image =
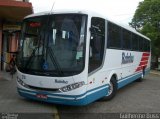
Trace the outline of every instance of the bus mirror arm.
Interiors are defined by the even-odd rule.
[[[96,34],[97,29],[93,27],[90,27],[90,32],[94,34],[95,32]]]
[[[94,31],[95,31],[93,27],[90,27],[89,29],[92,34]]]
[[[89,30],[90,30],[91,33],[101,32],[100,28],[96,26],[91,26]]]

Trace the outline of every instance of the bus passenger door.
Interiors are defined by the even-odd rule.
[[[104,53],[105,37],[105,20],[100,18],[94,17],[93,17],[91,21],[91,27],[90,29],[91,33],[90,44],[89,59],[89,73],[90,73],[99,69],[100,69],[100,68],[102,65]]]
[[[90,40],[90,44],[89,49],[90,47],[89,54],[89,67],[88,71],[89,75],[88,81],[92,84],[87,87],[91,89],[98,87],[102,85],[101,80],[105,78],[103,77],[105,76],[101,75],[100,69],[102,68],[103,64],[105,44],[105,20],[101,18],[93,17],[92,16],[91,22],[91,26],[90,30],[91,34]]]

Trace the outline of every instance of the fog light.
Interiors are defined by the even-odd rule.
[[[21,84],[22,86],[27,87],[27,86],[18,76],[17,78],[17,82]]]

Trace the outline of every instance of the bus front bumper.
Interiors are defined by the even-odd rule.
[[[55,94],[47,92],[43,92],[27,90],[25,89],[17,88],[17,90],[20,96],[31,99],[39,101],[43,101],[45,102],[58,104],[71,105],[78,105],[76,106],[86,105],[95,101],[107,95],[108,89],[108,85],[105,85],[101,86],[97,88],[90,90],[83,94],[79,95],[69,95]]]

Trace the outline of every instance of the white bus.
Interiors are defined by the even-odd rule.
[[[65,11],[55,11],[52,13],[41,13],[28,16],[24,19],[22,27],[22,34],[20,42],[20,49],[18,57],[17,66],[18,73],[17,78],[17,88],[20,95],[26,98],[52,103],[70,105],[86,105],[99,99],[108,100],[112,99],[115,95],[118,89],[136,80],[142,80],[145,74],[149,73],[151,56],[150,49],[150,39],[135,31],[117,24],[108,19],[102,15],[88,11],[81,11],[77,10],[71,11],[63,10]]]

